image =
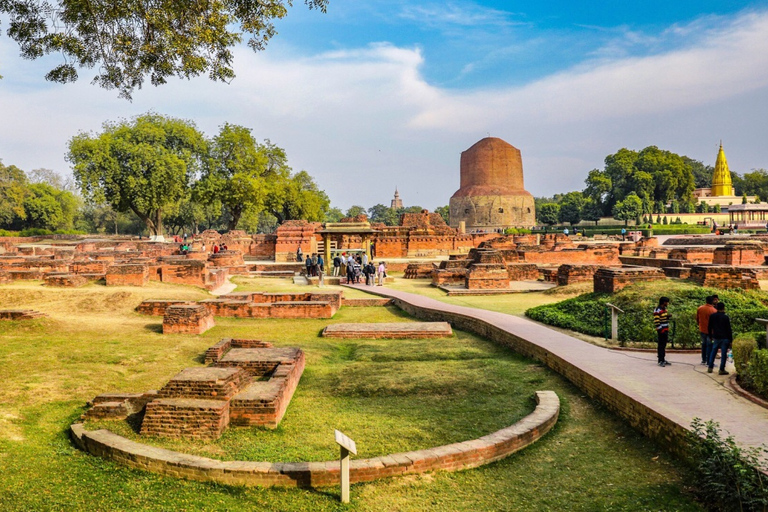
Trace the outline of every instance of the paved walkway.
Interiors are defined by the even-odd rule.
[[[593,345],[524,318],[480,309],[453,305],[415,294],[378,287],[374,290],[355,284],[355,288],[402,300],[413,305],[457,313],[486,321],[515,335],[539,346],[575,365],[618,390],[637,399],[652,409],[688,429],[694,417],[720,422],[721,428],[733,435],[738,443],[744,446],[757,446],[768,443],[768,409],[763,408],[739,396],[723,385],[727,377],[706,373],[706,367],[700,365],[700,356],[696,354],[667,354],[672,366],[658,367],[655,353],[627,352],[607,349]]]

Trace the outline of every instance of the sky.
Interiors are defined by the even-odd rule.
[[[768,1],[648,0],[641,2],[589,1],[474,1],[330,0],[327,13],[307,9],[301,0],[296,0],[287,17],[276,22],[277,33],[265,50],[256,54],[244,45],[235,49],[235,79],[228,85],[204,78],[174,79],[161,86],[145,85],[130,102],[92,84],[86,69],[77,83],[64,85],[45,82],[44,74],[60,62],[56,55],[33,61],[21,60],[17,44],[5,35],[6,21],[0,19],[0,160],[27,170],[48,167],[66,176],[72,172],[64,157],[69,139],[81,132],[99,133],[102,123],[152,112],[191,120],[209,137],[225,122],[247,126],[258,140],[268,139],[286,150],[292,169],[308,171],[337,207],[388,205],[397,186],[405,205],[432,209],[446,204],[459,186],[459,153],[486,136],[500,137],[522,151],[526,190],[539,197],[583,189],[588,171],[603,167],[604,157],[624,147],[637,150],[654,145],[713,165],[721,139],[732,171],[742,173],[768,166]]]

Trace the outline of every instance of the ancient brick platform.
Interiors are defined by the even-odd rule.
[[[757,272],[753,269],[742,267],[735,267],[727,265],[696,265],[691,269],[689,279],[694,282],[703,286],[727,289],[737,288],[744,289],[760,289]]]
[[[251,376],[246,370],[236,367],[197,367],[184,369],[170,380],[158,392],[158,398],[194,398],[218,400],[228,400],[250,382]]]
[[[322,337],[343,338],[397,339],[421,339],[450,337],[453,333],[450,325],[446,322],[399,322],[397,323],[342,323],[330,325],[324,328],[322,332]]]
[[[295,349],[293,360],[284,359],[271,373],[267,381],[258,381],[254,382],[230,401],[230,420],[233,425],[244,426],[258,425],[276,429],[282,419],[297,387],[305,366],[305,360],[304,353],[299,349]]]
[[[181,437],[203,439],[215,439],[219,438],[229,423],[229,401],[180,398],[160,398],[147,404],[140,432],[143,435],[147,435],[167,437]]]
[[[83,275],[64,273],[50,273],[45,275],[44,279],[45,285],[57,287],[79,287],[87,284],[88,280]]]
[[[37,311],[31,310],[0,310],[0,320],[29,320],[48,316],[43,313]]]
[[[205,358],[205,363],[209,365],[215,363],[220,359],[232,348],[270,348],[274,345],[271,343],[259,340],[247,339],[240,339],[224,338],[215,345],[211,347],[206,351]]]
[[[257,378],[270,374],[276,370],[281,364],[294,364],[301,357],[303,357],[303,353],[298,347],[262,347],[260,348],[232,348],[213,364],[218,367],[225,368],[240,368],[248,372],[252,377]]]
[[[528,263],[507,263],[506,267],[509,281],[534,281],[539,279],[539,269],[536,264]]]
[[[765,253],[763,243],[747,243],[729,242],[725,247],[717,247],[714,251],[713,264],[720,265],[762,265],[765,259]]]
[[[149,281],[149,269],[146,264],[132,263],[127,264],[115,264],[108,266],[106,274],[106,286],[145,286]]]
[[[164,316],[167,308],[170,306],[181,305],[194,305],[197,303],[193,301],[173,300],[145,300],[137,306],[136,311],[142,314],[154,316]]]
[[[194,305],[174,305],[166,308],[163,319],[163,334],[181,333],[192,334],[201,334],[215,325],[213,315],[209,309],[203,305],[198,304]]]
[[[430,278],[433,270],[437,267],[431,262],[412,262],[414,263],[409,263],[404,272],[404,278],[409,279],[426,278]]]
[[[601,293],[614,293],[632,284],[643,281],[653,281],[667,279],[664,273],[660,268],[642,267],[621,267],[619,268],[601,268],[596,271],[593,278],[594,286],[594,292]]]

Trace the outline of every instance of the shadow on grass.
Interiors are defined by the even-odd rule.
[[[161,334],[163,333],[163,327],[162,323],[158,324],[154,323],[150,324],[146,324],[143,330],[156,333]]]

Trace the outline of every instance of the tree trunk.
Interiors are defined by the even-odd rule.
[[[236,229],[238,223],[242,215],[242,208],[233,208],[230,212],[231,216],[227,227],[228,231],[232,231]]]

